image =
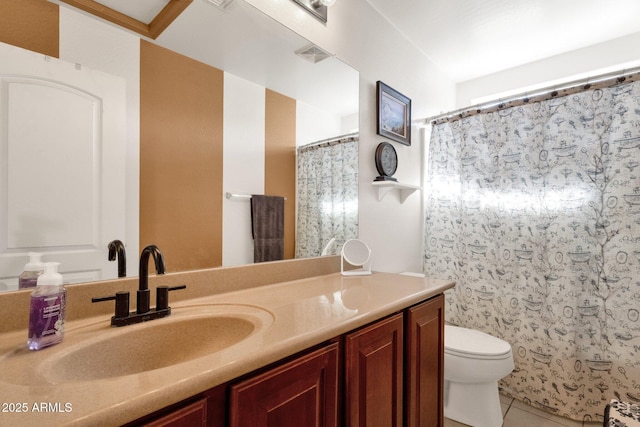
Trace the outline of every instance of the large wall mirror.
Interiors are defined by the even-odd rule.
[[[15,77],[19,70],[3,69],[3,65],[18,63],[10,56],[21,49],[5,44],[0,51],[0,156],[0,202],[0,291],[17,289],[17,278],[28,259],[27,252],[43,252],[45,260],[57,260],[79,271],[91,263],[93,275],[65,273],[65,282],[74,283],[117,278],[117,265],[107,259],[109,241],[119,237],[113,229],[139,227],[126,222],[121,194],[128,184],[121,159],[128,153],[121,144],[126,124],[124,111],[111,111],[108,117],[99,116],[104,96],[115,98],[106,102],[121,103],[127,88],[122,78],[111,76],[101,70],[88,70],[84,80],[105,79],[97,98],[88,95],[83,82],[73,82],[73,74],[81,75],[79,66],[58,61],[69,76],[46,76],[46,84],[35,84],[29,78]],[[245,82],[295,99],[298,105],[296,121],[296,143],[301,146],[358,132],[358,72],[241,0],[234,0],[223,10],[204,0],[194,0],[185,10],[153,43],[224,71],[226,80]],[[39,187],[38,180],[29,179],[43,174],[56,175],[59,191],[34,193]],[[56,227],[70,212],[83,212],[74,229],[65,234],[64,227]],[[88,138],[93,146],[89,152],[64,143],[73,138]],[[28,205],[33,198],[50,203],[61,200],[61,207],[49,210],[41,209],[42,204]],[[128,263],[137,266],[128,272],[137,271],[139,248],[127,248]],[[31,52],[36,59],[19,59],[22,68],[33,69],[36,61],[44,62],[43,56]],[[240,160],[226,153],[224,168],[241,168]],[[84,179],[78,180],[60,173],[75,166]],[[72,117],[86,115],[88,125],[75,129]],[[243,264],[242,256],[223,262],[223,266]],[[53,224],[56,233],[43,232],[38,227]],[[19,159],[32,159],[31,169],[21,164]],[[243,190],[225,185],[223,192]],[[117,215],[101,210],[108,205]],[[237,221],[238,215],[231,211],[227,215]],[[82,14],[82,19],[93,20],[97,18]],[[56,149],[56,141],[68,150]],[[37,159],[28,153],[37,153],[44,157]],[[245,209],[237,202],[232,209]],[[106,130],[106,134],[96,137],[96,132]],[[48,98],[47,103],[39,102],[39,97]],[[57,162],[63,167],[48,167]],[[320,251],[306,256],[320,256]],[[61,113],[52,117],[52,110]],[[255,107],[246,104],[247,111]],[[37,125],[46,121],[46,127]]]

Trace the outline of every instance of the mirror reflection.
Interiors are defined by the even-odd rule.
[[[61,60],[45,61],[42,55],[2,44],[0,67],[2,106],[0,127],[21,132],[1,132],[0,147],[3,153],[16,153],[0,170],[13,178],[1,185],[0,196],[4,200],[0,233],[0,290],[17,289],[18,278],[29,261],[28,252],[42,252],[44,261],[59,261],[66,282],[73,283],[118,278],[118,262],[109,262],[109,242],[120,239],[126,246],[129,276],[137,275],[138,245],[157,244],[164,252],[169,272],[253,262],[250,210],[247,201],[225,199],[224,193],[281,195],[287,197],[291,227],[287,234],[305,240],[304,251],[298,250],[292,236],[288,258],[320,255],[329,240],[354,238],[358,224],[348,223],[349,234],[341,237],[344,222],[327,229],[326,223],[314,229],[308,215],[302,220],[295,216],[300,197],[295,178],[302,166],[296,164],[296,147],[306,146],[301,152],[357,140],[358,112],[358,73],[242,1],[236,0],[223,12],[205,1],[194,1],[156,41],[140,43],[140,222],[131,224],[125,211],[131,207],[124,196],[127,186],[139,184],[125,171],[127,119],[127,79]],[[152,124],[164,119],[160,113],[149,122],[149,116],[175,102],[170,90],[181,91],[196,75],[172,75],[175,85],[168,84],[164,74],[161,91],[156,81],[151,93],[145,91],[151,75],[184,70],[183,64],[190,61],[220,74],[218,119],[206,124],[219,145],[206,169],[216,171],[208,183],[203,174],[190,175],[184,170],[197,170],[202,146],[192,143],[202,129],[193,122],[198,112],[183,120],[189,111],[173,108],[168,131]],[[35,63],[53,62],[63,71],[46,85],[33,84],[33,75],[7,81],[8,75],[24,74],[7,68],[18,50],[25,68],[33,71]],[[321,218],[336,218],[336,212],[347,212],[348,221],[357,220],[357,185],[355,196],[343,202],[314,202],[312,190],[304,190],[309,213],[318,210]],[[97,19],[66,9],[67,20],[94,26]],[[218,224],[204,243],[197,247],[189,234],[204,235],[202,224]],[[155,197],[149,198],[164,175],[180,185],[174,190],[161,189]],[[355,168],[336,163],[325,177],[325,181],[346,167],[357,180],[357,154]],[[86,82],[104,81],[103,94],[83,89]],[[289,175],[272,172],[283,168],[282,151],[288,154]],[[59,103],[72,103],[72,114],[51,117],[51,111],[70,111]],[[159,57],[164,69],[145,69],[145,62],[151,55],[150,68]],[[138,229],[140,242],[127,242],[125,236]],[[161,151],[169,146],[159,159],[148,154],[148,150]],[[91,141],[77,146],[68,144],[68,140]],[[42,210],[44,200],[47,206],[59,203],[59,208]],[[154,210],[168,213],[168,218],[148,213]],[[196,199],[181,199],[182,193],[191,193]],[[73,81],[64,76],[65,72],[82,80]],[[171,64],[177,57],[181,63],[173,70]],[[34,152],[46,153],[36,162]],[[195,225],[190,230],[183,227],[187,221]],[[203,202],[207,196],[212,200],[209,208]],[[6,103],[6,99],[22,99],[17,103]],[[200,215],[195,221],[186,212]],[[108,109],[114,117],[102,116]],[[336,159],[345,154],[329,154]],[[33,113],[32,105],[42,106]],[[106,133],[96,136],[98,128]],[[324,228],[321,236],[314,230]],[[172,131],[171,139],[162,139]],[[303,233],[308,225],[312,233]]]

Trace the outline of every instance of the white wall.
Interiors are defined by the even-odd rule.
[[[518,94],[530,89],[522,89],[532,86],[545,87],[554,85],[559,81],[583,79],[600,74],[640,65],[640,32],[631,35],[552,57],[458,84],[457,91],[456,108],[463,108],[475,104],[474,100],[479,98],[488,97],[492,100],[503,96],[498,94],[509,92]]]
[[[223,192],[246,195],[264,193],[265,156],[265,88],[256,84],[225,72],[224,77],[223,160]],[[250,201],[246,199],[223,199],[223,240],[222,263],[225,267],[253,263],[253,239],[251,233]],[[296,102],[296,135],[298,146],[347,133],[342,128],[343,121],[341,117],[317,109],[307,104]]]
[[[358,132],[359,128],[359,113],[355,113],[347,116],[342,117],[341,128],[343,134],[347,134],[351,133]]]
[[[432,63],[428,60],[364,0],[339,0],[329,10],[329,21],[325,26],[290,0],[276,0],[268,2],[257,0],[246,0],[253,5],[356,69],[360,74],[360,84],[359,223],[359,237],[372,248],[372,266],[374,270],[391,272],[410,271],[421,271],[422,261],[422,193],[414,193],[402,205],[397,194],[391,194],[379,203],[377,190],[370,184],[377,175],[373,158],[376,146],[385,139],[376,134],[376,81],[380,80],[412,99],[413,119],[423,118],[455,107],[455,85]],[[420,186],[423,148],[418,127],[413,127],[412,132],[413,144],[409,147],[394,142],[399,158],[399,167],[396,176],[400,181]]]
[[[247,195],[264,193],[264,174],[265,170],[264,159],[265,135],[265,88],[225,72],[224,77],[223,160],[223,192]],[[224,266],[233,266],[253,263],[253,241],[251,229],[250,199],[227,199],[223,200],[223,243],[222,262]]]
[[[341,135],[345,133],[342,128],[341,117],[318,109],[308,104],[296,102],[296,142],[297,146],[301,146],[321,140]]]

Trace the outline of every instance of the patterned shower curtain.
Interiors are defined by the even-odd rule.
[[[640,400],[640,82],[593,90],[477,115],[434,125],[430,142],[424,266],[427,275],[455,280],[458,285],[447,293],[446,320],[451,323],[484,331],[507,341],[512,345],[516,369],[500,382],[502,392],[546,411],[578,420],[601,421],[605,404],[614,396],[637,404]]]
[[[331,254],[339,253],[343,243],[349,239],[357,238],[358,232],[358,135],[348,135],[327,143],[311,145],[298,149],[297,166],[297,203],[296,258],[320,256],[323,249],[333,237],[337,239],[332,248]]]

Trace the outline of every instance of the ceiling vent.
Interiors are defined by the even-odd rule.
[[[329,53],[316,46],[312,44],[308,45],[295,51],[296,55],[297,55],[308,61],[313,63],[317,63],[332,56]]]
[[[232,0],[204,0],[208,3],[213,5],[218,8],[222,10],[224,10],[234,1]]]

